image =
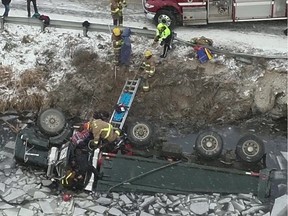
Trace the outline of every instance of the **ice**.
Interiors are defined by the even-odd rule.
[[[112,215],[119,216],[125,215],[121,212],[121,211],[116,208],[112,207],[113,208],[109,209],[108,213]]]
[[[144,208],[145,206],[149,205],[155,201],[157,199],[153,196],[146,198],[142,204],[141,203],[140,208]]]
[[[282,196],[275,199],[275,202],[273,208],[271,212],[271,216],[278,216],[287,215],[287,210],[288,204],[287,206],[288,195],[286,194]]]
[[[103,214],[107,209],[108,208],[100,205],[96,205],[94,206],[89,207],[90,210]]]
[[[34,215],[33,211],[25,208],[21,208],[18,214],[18,216],[33,216]]]
[[[5,190],[5,184],[0,182],[0,191],[4,192]]]
[[[44,214],[53,214],[55,213],[54,209],[51,205],[49,201],[45,200],[46,201],[39,201],[39,204]]]
[[[4,197],[7,202],[8,200],[8,202],[20,197],[24,195],[25,193],[23,190],[19,189],[12,188],[12,189],[9,195],[8,195]]]
[[[206,214],[208,212],[209,208],[209,203],[207,202],[197,202],[195,203],[191,203],[190,208],[191,211],[196,214],[203,215],[201,214]]]
[[[86,214],[84,213],[88,210],[80,208],[76,207],[75,207],[74,211],[73,216],[82,216]]]
[[[12,209],[7,209],[3,210],[3,213],[7,216],[14,216],[18,215],[19,209],[20,208],[10,208]]]
[[[33,195],[34,199],[42,199],[47,197],[47,194],[44,193],[40,191],[35,191],[34,196]]]
[[[104,205],[108,205],[113,201],[111,199],[103,197],[101,197],[97,199],[96,202],[98,202],[100,204]]]
[[[130,204],[133,202],[124,194],[120,196],[120,199],[126,203],[124,204]]]

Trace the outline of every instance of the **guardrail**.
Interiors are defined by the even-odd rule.
[[[86,36],[88,31],[97,32],[111,33],[111,30],[116,26],[106,24],[102,24],[90,23],[89,29],[82,26],[82,22],[67,21],[59,20],[50,20],[49,27],[69,29],[78,30],[83,30],[83,35]],[[41,27],[41,31],[44,31],[47,26],[43,22],[39,20],[34,18],[18,17],[2,17],[0,20],[1,30],[3,30],[5,23],[17,24],[37,26]],[[223,50],[220,50],[216,48],[208,46],[203,46],[210,49],[215,52],[234,57],[251,58],[255,58],[278,59],[288,59],[288,55],[280,56],[275,56],[259,55],[240,53],[235,53]],[[138,34],[142,36],[145,36],[152,39],[155,35],[155,30],[144,29],[129,27],[131,30],[131,34]],[[197,45],[187,41],[183,40],[177,37],[174,39],[181,43],[185,44],[189,46],[193,46]],[[124,26],[120,28],[126,28]]]
[[[90,23],[90,25],[88,29],[82,26],[82,22],[69,21],[57,20],[50,20],[50,22],[49,26],[47,26],[40,20],[34,18],[18,17],[2,17],[0,23],[1,21],[1,30],[5,29],[4,28],[5,23],[16,24],[24,25],[39,26],[41,29],[41,31],[44,31],[46,27],[50,27],[68,29],[79,30],[83,30],[83,35],[87,37],[87,31],[103,32],[107,33],[111,33],[111,30],[116,26],[105,24],[107,25],[103,24]],[[143,29],[142,29],[130,27],[132,34],[139,34],[146,37],[153,38],[155,35],[155,30]],[[125,26],[121,27],[125,29]]]

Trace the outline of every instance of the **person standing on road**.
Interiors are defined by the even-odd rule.
[[[127,4],[125,0],[111,0],[111,5],[110,3],[111,9],[111,13],[113,21],[113,25],[116,26],[122,26],[123,24],[123,7],[127,7]]]
[[[160,45],[163,46],[164,44],[163,54],[159,57],[162,58],[166,58],[168,50],[172,49],[171,48],[172,36],[173,32],[171,30],[167,25],[163,23],[159,23],[157,26],[156,32],[156,36],[155,36],[153,44],[158,43],[156,42],[160,41]]]
[[[10,10],[10,6],[9,6],[11,2],[11,0],[2,0],[2,4],[3,4],[5,9],[4,12],[3,17],[8,17],[8,14]]]
[[[27,0],[27,7],[28,17],[31,17],[31,10],[30,5],[31,7],[31,2],[32,2],[34,9],[34,13],[37,13],[38,15],[37,3],[36,5],[36,0]]]

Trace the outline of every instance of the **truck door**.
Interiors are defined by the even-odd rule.
[[[212,0],[208,1],[208,23],[225,22],[231,22],[233,21],[232,16],[233,18],[232,5],[232,0]]]
[[[255,20],[264,19],[268,19],[272,18],[272,6],[274,2],[273,0],[252,0],[254,1],[248,0],[235,0],[235,18],[234,16],[235,21],[242,21],[254,19]]]
[[[287,17],[287,5],[286,0],[274,0],[273,15],[272,13],[273,18],[286,17]]]
[[[182,8],[183,12],[183,25],[203,25],[207,24],[207,6],[206,8],[207,3],[206,0],[185,0],[187,1],[180,2],[178,3],[181,8]]]

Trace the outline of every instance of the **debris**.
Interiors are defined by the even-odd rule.
[[[209,203],[207,202],[195,202],[197,203],[193,203],[190,205],[190,209],[193,213],[198,214],[200,215],[205,214],[208,212],[209,208]]]

